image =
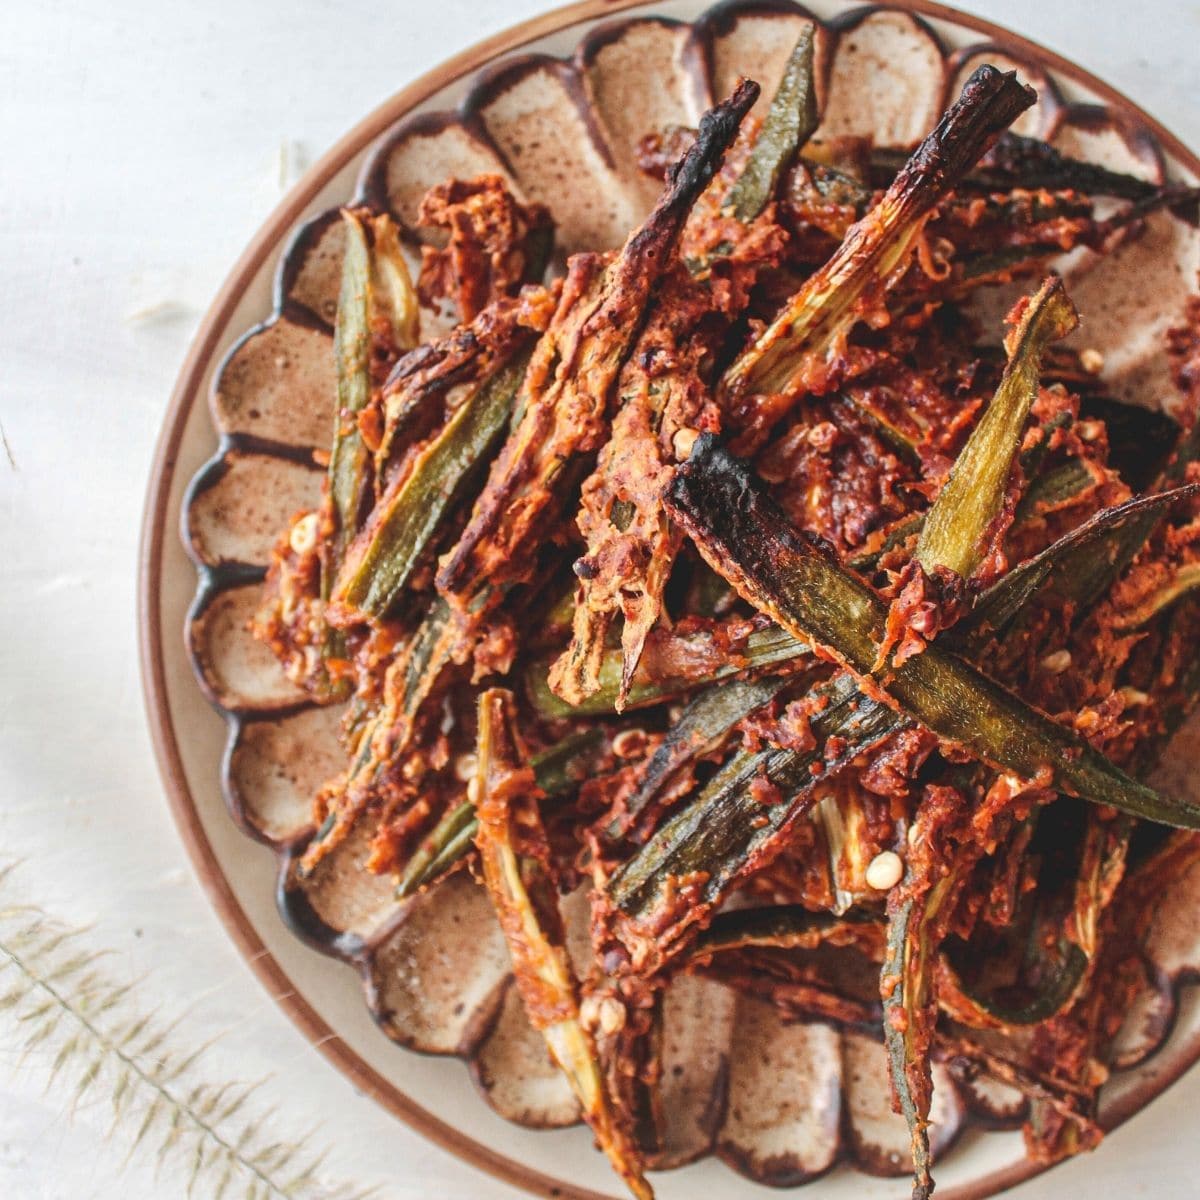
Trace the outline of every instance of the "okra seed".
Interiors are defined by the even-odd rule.
[[[643,730],[634,728],[622,731],[613,738],[612,745],[612,751],[616,757],[626,759],[638,757],[643,753],[646,743],[646,736]]]
[[[460,755],[455,759],[454,772],[457,779],[462,782],[469,782],[474,778],[477,766],[477,756],[473,753],[468,752]]]
[[[1105,363],[1104,355],[1098,350],[1090,347],[1083,349],[1080,353],[1080,363],[1084,371],[1092,375],[1097,375],[1103,370]]]
[[[688,459],[698,435],[698,431],[685,427],[675,432],[672,442],[673,451],[677,460],[682,462]]]
[[[478,807],[482,798],[483,789],[480,781],[477,775],[473,775],[469,781],[467,787],[467,797],[470,803]]]
[[[877,891],[885,891],[896,885],[903,875],[903,863],[899,855],[892,851],[888,850],[880,853],[873,858],[866,870],[865,877],[868,886]]]
[[[289,534],[289,543],[293,551],[297,554],[304,554],[312,550],[316,546],[317,536],[318,515],[314,512],[306,515],[294,524]]]
[[[590,1030],[594,1030],[599,1024],[599,1000],[594,996],[587,996],[580,1002],[579,1015],[581,1025]]]
[[[1064,672],[1071,666],[1072,660],[1071,652],[1064,650],[1060,650],[1051,653],[1042,658],[1040,664],[1043,670],[1052,674],[1058,674]]]
[[[602,997],[588,996],[580,1004],[580,1019],[582,1024],[593,1031],[597,1029],[605,1035],[610,1036],[620,1031],[626,1023],[626,1014],[624,1006],[616,998],[609,996]]]
[[[599,1021],[601,1030],[608,1035],[614,1034],[624,1028],[626,1017],[625,1007],[613,997],[606,997],[601,1000],[599,1007]]]

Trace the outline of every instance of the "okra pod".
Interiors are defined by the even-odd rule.
[[[760,674],[776,666],[782,666],[810,653],[809,645],[777,627],[751,632],[742,651],[722,651],[716,655],[710,634],[680,635],[677,651],[672,657],[677,661],[677,670],[650,677],[642,670],[635,676],[625,704],[626,709],[646,707],[730,678],[743,672]],[[543,660],[533,663],[526,672],[527,693],[538,714],[549,719],[574,716],[590,716],[614,713],[621,688],[623,664],[622,651],[615,649],[604,653],[600,666],[598,690],[578,704],[569,704],[554,693],[548,684],[549,664]]]
[[[454,615],[447,604],[439,598],[435,602],[405,648],[387,669],[383,686],[383,702],[379,710],[364,727],[360,736],[358,753],[347,783],[349,790],[368,788],[384,764],[395,760],[409,745],[420,708],[434,687],[441,672],[449,661],[459,636]]]
[[[1033,971],[1038,982],[1030,995],[1022,1000],[982,993],[965,985],[954,967],[944,956],[939,965],[943,980],[955,994],[954,1007],[973,1009],[983,1027],[1030,1026],[1052,1019],[1070,1005],[1080,991],[1100,949],[1100,917],[1123,877],[1134,821],[1121,815],[1115,822],[1102,817],[1097,810],[1090,810],[1066,918],[1045,894],[1043,885],[1029,899],[1033,912],[1022,943],[1015,948],[1022,961],[1022,974]]]
[[[417,341],[417,299],[402,255],[395,225],[388,216],[373,217],[343,209],[345,240],[341,283],[334,334],[334,352],[337,387],[334,435],[328,470],[329,495],[334,526],[323,577],[323,596],[329,596],[346,547],[357,531],[371,457],[358,430],[357,417],[371,398],[372,324],[382,321],[390,338],[400,350],[411,348]]]
[[[1030,409],[1038,394],[1040,358],[1047,343],[1063,338],[1078,325],[1078,317],[1058,277],[1051,277],[1023,309],[1019,321],[1005,342],[1009,358],[1001,383],[953,466],[951,473],[926,517],[914,556],[928,574],[943,567],[968,581],[988,552],[989,542],[1004,533],[998,522]]]
[[[343,550],[356,529],[368,454],[359,434],[356,417],[370,399],[370,251],[367,232],[361,219],[352,213],[343,213],[346,240],[334,340],[337,395],[334,436],[329,465],[329,491],[336,527],[330,552],[331,558],[323,589],[328,596]]]
[[[424,840],[405,868],[396,892],[399,898],[406,897],[438,878],[464,857],[473,845],[478,826],[476,811],[473,802],[464,801],[448,812]],[[569,736],[530,759],[536,787],[547,799],[559,797],[573,789],[580,781],[584,764],[607,737],[603,728],[593,728]]]
[[[411,467],[381,499],[362,534],[349,548],[331,598],[334,602],[351,606],[370,617],[385,618],[394,608],[418,563],[435,542],[447,519],[461,503],[480,466],[485,463],[506,428],[529,358],[523,354],[477,385],[454,412],[440,432],[422,450]]]
[[[890,914],[886,955],[882,971],[883,1027],[889,1062],[889,1072],[899,1109],[909,1127],[914,1175],[912,1200],[927,1200],[933,1189],[928,1128],[932,1087],[928,1049],[935,1016],[930,1015],[935,946],[929,932],[947,900],[957,892],[958,877],[952,872],[919,896],[901,902]]]
[[[533,786],[532,770],[524,762],[513,721],[513,695],[501,689],[489,689],[480,694],[476,778],[480,794],[477,839],[483,878],[508,946],[516,982],[532,1025],[542,1033],[552,1057],[566,1076],[580,1104],[583,1115],[614,1168],[638,1200],[652,1200],[653,1192],[645,1180],[640,1155],[608,1090],[592,1036],[580,1019],[576,982],[572,976],[560,920],[550,929],[545,924],[558,911],[556,894],[542,859],[517,850],[518,828],[522,847],[544,835],[529,796]]]
[[[741,878],[767,861],[783,846],[789,829],[811,805],[818,785],[847,763],[910,723],[908,718],[861,694],[850,675],[843,673],[817,688],[811,727],[816,743],[812,750],[770,749],[737,752],[706,786],[619,867],[606,884],[606,893],[617,915],[617,932],[631,952],[635,968],[666,961],[694,925],[704,922]],[[757,781],[764,781],[778,798],[765,803]]]
[[[798,904],[772,906],[719,913],[697,937],[690,951],[690,958],[697,959],[750,947],[799,948],[811,949],[823,942],[834,940],[855,941],[859,932],[877,919],[869,914],[854,909],[840,915],[809,910]]]
[[[804,28],[785,65],[783,74],[755,143],[739,176],[726,198],[724,207],[743,223],[748,223],[758,216],[772,199],[782,173],[817,127],[818,117],[816,91],[813,67],[814,24],[809,23]]]
[[[461,860],[473,845],[478,826],[475,805],[469,801],[463,801],[445,814],[423,841],[406,866],[396,890],[397,898],[403,898],[413,894],[426,884],[438,878],[455,863]]]
[[[622,815],[607,827],[605,834],[611,841],[621,838],[662,792],[685,765],[718,748],[738,722],[775,698],[789,681],[785,678],[770,677],[755,681],[732,681],[711,686],[696,696],[684,709],[663,740],[641,769],[636,789],[623,806]]]
[[[1159,187],[1151,181],[1067,156],[1045,141],[1017,134],[1009,130],[1000,135],[993,146],[977,165],[963,176],[959,186],[989,194],[1012,189],[1078,192],[1131,200],[1144,200],[1154,195]],[[874,147],[871,152],[872,175],[882,187],[904,164],[903,152],[884,147]]]
[[[1037,98],[1031,89],[1017,82],[1014,73],[1003,74],[990,66],[981,66],[968,80],[961,95],[906,163],[879,203],[852,227],[829,261],[805,282],[759,339],[737,358],[724,377],[722,388],[727,404],[740,411],[743,400],[754,395],[792,397],[801,393],[827,391],[829,371],[826,359],[835,354],[856,318],[856,304],[870,286],[886,288],[899,277],[936,202],[969,170],[995,137]],[[756,434],[760,439],[785,409],[771,404]]]
[[[1114,579],[1140,550],[1162,516],[1179,500],[1196,494],[1196,485],[1141,497],[1104,509],[1033,557],[1017,565],[981,595],[974,608],[952,635],[969,647],[977,647],[981,638],[1003,632],[1025,605],[1045,587],[1078,604],[1095,601],[1106,594]]]
[[[829,551],[796,532],[745,467],[707,435],[701,435],[667,493],[668,508],[713,568],[724,575],[746,600],[799,639],[810,638],[826,656],[846,666],[871,690],[900,711],[917,719],[944,740],[962,748],[989,765],[1030,780],[1048,772],[1056,786],[1081,798],[1164,824],[1200,829],[1200,808],[1180,798],[1167,797],[1129,777],[1072,730],[1054,722],[959,657],[933,643],[882,679],[872,678],[888,606],[870,586],[844,568]]]
[[[1101,481],[1096,467],[1085,460],[1078,458],[1071,458],[1064,463],[1033,478],[1019,502],[1014,517],[1014,524],[1018,525],[1033,518],[1043,506],[1048,510],[1053,510],[1082,496]]]

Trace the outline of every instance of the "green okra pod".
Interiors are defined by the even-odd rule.
[[[1149,820],[1187,828],[1200,828],[1200,808],[1180,798],[1165,796],[1126,775],[1074,731],[1055,722],[954,654],[933,643],[882,679],[872,677],[887,613],[886,603],[869,585],[845,569],[829,551],[796,532],[745,467],[707,435],[702,435],[668,491],[666,503],[714,569],[723,574],[745,599],[798,638],[810,638],[825,654],[850,669],[872,692],[985,763],[1029,780],[1047,773],[1059,789]]]
[[[815,689],[816,711],[810,722],[815,744],[812,750],[770,749],[737,752],[718,773],[615,872],[606,885],[608,899],[620,915],[618,930],[636,954],[666,959],[690,928],[705,920],[746,873],[770,858],[783,843],[788,829],[811,805],[818,785],[858,755],[910,724],[908,718],[860,694],[851,676],[844,673]],[[755,781],[761,778],[779,798],[766,804]],[[686,888],[686,902],[679,892]]]
[[[427,836],[407,865],[397,888],[397,896],[403,898],[432,882],[465,857],[473,845],[478,825],[474,803],[465,801],[450,810]],[[548,798],[556,798],[573,790],[581,780],[586,764],[606,738],[606,731],[598,727],[568,736],[530,759],[537,788]]]
[[[529,359],[523,354],[474,387],[436,436],[423,448],[411,468],[379,502],[361,536],[349,547],[332,596],[333,601],[349,605],[372,617],[384,618],[393,610],[413,572],[444,527],[447,517],[463,504],[471,484],[503,435]]]
[[[928,573],[943,567],[967,581],[987,554],[989,541],[1002,531],[996,529],[1030,409],[1038,394],[1041,354],[1051,341],[1063,338],[1078,325],[1078,317],[1058,277],[1051,277],[1028,303],[1006,343],[1010,358],[998,389],[957,458],[947,480],[926,516],[914,557]]]
[[[814,23],[805,26],[785,66],[783,74],[755,143],[739,176],[729,193],[724,206],[741,222],[748,223],[758,216],[772,199],[782,173],[817,127],[818,117],[816,91],[813,67]]]

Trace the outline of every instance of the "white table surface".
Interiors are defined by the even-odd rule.
[[[6,0],[0,25],[0,414],[6,450],[0,456],[0,861],[22,858],[16,891],[72,921],[93,923],[92,943],[115,950],[109,968],[123,976],[148,975],[142,1003],[172,1018],[189,1008],[180,1032],[194,1041],[225,1031],[208,1061],[231,1078],[265,1077],[279,1135],[292,1138],[319,1121],[337,1176],[384,1184],[383,1197],[470,1200],[518,1195],[437,1149],[358,1095],[291,1027],[241,962],[197,886],[167,811],[145,728],[135,649],[135,558],[147,469],[171,386],[196,321],[237,255],[299,169],[390,93],[453,51],[545,8],[547,0],[358,0],[202,0],[189,4],[144,0]],[[1200,145],[1200,7],[1194,0],[1093,1],[974,0],[961,6],[1001,21],[1075,59],[1124,90],[1193,145]],[[107,1140],[107,1110],[88,1105],[69,1123],[63,1096],[43,1090],[47,1064],[37,1056],[20,1066],[0,1017],[0,1195],[13,1200],[183,1196],[183,1179],[170,1170],[157,1180],[142,1160],[123,1170],[124,1143]],[[1200,1072],[1194,1072],[1090,1156],[1014,1191],[1020,1200],[1091,1194],[1170,1198],[1196,1195],[1193,1121],[1200,1104]]]

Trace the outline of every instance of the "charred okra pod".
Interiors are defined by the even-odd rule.
[[[828,656],[841,663],[901,712],[916,718],[943,739],[968,751],[985,763],[1029,780],[1048,772],[1058,788],[1158,823],[1200,829],[1200,809],[1186,800],[1165,796],[1129,777],[1072,730],[1052,721],[956,655],[934,645],[910,658],[884,679],[872,679],[888,606],[871,587],[842,567],[828,550],[798,534],[741,463],[706,435],[698,439],[688,462],[681,467],[666,499],[672,512],[713,568],[723,574],[743,597],[798,638],[810,638]]]
[[[740,413],[743,400],[754,395],[792,397],[801,393],[827,391],[828,357],[836,351],[856,319],[856,305],[869,287],[887,288],[902,272],[934,205],[966,173],[994,138],[1037,98],[1031,89],[1017,82],[1014,73],[1004,74],[989,66],[981,66],[966,83],[961,96],[909,159],[879,203],[852,227],[831,259],[804,283],[760,338],[739,356],[727,372],[722,385],[728,407]],[[760,424],[769,428],[785,409],[771,404]]]
[[[571,972],[553,884],[546,872],[543,832],[537,814],[533,770],[525,764],[515,730],[511,692],[491,688],[480,695],[476,779],[480,796],[476,839],[484,881],[509,948],[515,979],[532,1024],[541,1032],[553,1058],[565,1074],[600,1145],[635,1198],[652,1200],[653,1192],[645,1179],[639,1154],[608,1091],[592,1037],[580,1019],[577,984]]]

